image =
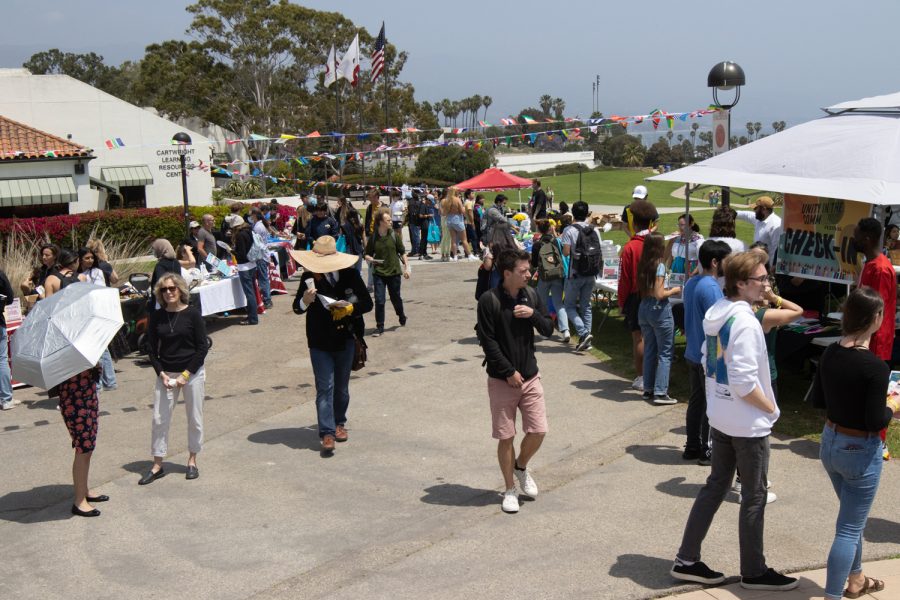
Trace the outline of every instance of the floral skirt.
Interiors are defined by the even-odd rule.
[[[72,440],[72,446],[77,453],[88,453],[95,450],[98,427],[98,421],[99,401],[97,393],[97,385],[94,376],[93,369],[89,369],[70,378],[59,385],[59,405],[63,418]]]

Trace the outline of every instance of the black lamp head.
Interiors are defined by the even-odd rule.
[[[738,87],[746,84],[746,78],[743,70],[737,63],[730,61],[724,61],[716,64],[709,72],[708,77],[708,87],[724,90],[729,90],[736,86]]]
[[[190,137],[187,133],[183,132],[178,132],[173,136],[172,141],[173,144],[185,145],[189,145],[193,142]]]

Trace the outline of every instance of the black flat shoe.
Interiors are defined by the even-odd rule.
[[[199,471],[197,467],[189,465],[187,468],[187,471],[185,477],[187,480],[191,480],[199,478]]]
[[[165,472],[163,468],[158,471],[153,473],[152,469],[147,472],[139,481],[139,485],[145,485],[149,484],[158,479],[165,476]]]
[[[110,500],[109,495],[101,495],[94,497],[90,496],[86,496],[86,500],[90,503],[106,502]]]
[[[71,508],[71,513],[76,516],[87,517],[96,517],[100,516],[101,512],[95,508],[89,511],[83,511],[79,509],[74,505]]]

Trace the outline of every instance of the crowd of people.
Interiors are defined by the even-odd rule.
[[[602,235],[617,227],[630,235],[619,256],[617,302],[631,336],[635,378],[630,384],[654,405],[674,404],[668,388],[676,328],[684,333],[690,387],[683,458],[710,467],[710,474],[694,502],[670,575],[677,579],[715,585],[725,577],[701,562],[701,546],[717,510],[730,490],[739,493],[741,584],[749,589],[790,590],[798,581],[769,568],[762,553],[765,506],[776,499],[769,480],[769,436],[779,415],[775,353],[776,330],[803,315],[803,307],[778,293],[773,273],[782,225],[771,198],[759,197],[749,212],[716,207],[707,239],[690,213],[679,216],[677,231],[667,237],[657,231],[659,216],[645,186],[637,186],[622,215],[593,217],[585,201],[555,208],[536,180],[530,204],[518,212],[507,209],[508,198],[500,193],[486,210],[483,196],[450,188],[440,193],[400,189],[383,204],[377,192],[370,194],[364,216],[344,197],[333,211],[326,200],[304,195],[294,217],[285,223],[275,205],[233,210],[216,231],[212,215],[190,224],[190,236],[175,248],[164,238],[151,245],[158,262],[151,278],[152,299],[148,333],[149,360],[156,373],[151,438],[152,465],[138,481],[145,486],[165,475],[163,464],[174,407],[183,392],[188,422],[187,480],[199,477],[197,459],[203,444],[204,362],[209,345],[201,312],[192,305],[184,273],[212,255],[233,258],[248,303],[242,324],[257,325],[256,289],[270,308],[269,252],[259,246],[272,233],[291,231],[297,241],[291,255],[303,268],[292,310],[306,319],[306,334],[315,381],[317,421],[322,453],[329,456],[337,443],[346,442],[350,372],[366,359],[363,315],[375,308],[374,336],[385,334],[385,303],[389,296],[400,327],[407,325],[400,284],[410,277],[410,259],[429,260],[439,251],[442,261],[478,260],[477,335],[484,352],[493,437],[498,440],[498,460],[505,487],[500,507],[509,514],[519,511],[518,489],[534,499],[539,489],[528,467],[548,431],[543,387],[535,353],[535,332],[549,339],[556,328],[564,344],[577,337],[576,352],[592,346],[592,299],[602,264]],[[827,598],[876,590],[884,583],[861,574],[862,531],[878,485],[884,454],[884,431],[900,404],[886,395],[896,307],[896,276],[885,254],[896,236],[884,240],[882,223],[868,217],[857,224],[853,243],[867,260],[858,285],[844,303],[841,340],[825,350],[809,396],[827,412],[820,457],[842,506],[828,563]],[[109,500],[88,487],[90,458],[96,443],[99,391],[117,388],[109,351],[96,367],[76,374],[58,386],[59,405],[75,450],[73,515],[98,516],[94,503]],[[119,279],[96,239],[76,252],[47,244],[40,247],[39,264],[21,286],[21,291],[46,299],[78,281],[109,287]],[[0,366],[0,409],[14,408],[6,359]],[[747,250],[734,231],[737,219],[754,224],[754,243]],[[0,271],[0,296],[8,304],[15,295],[9,282]],[[516,450],[516,413],[520,411],[524,437]],[[409,227],[410,255],[403,242],[403,227]]]

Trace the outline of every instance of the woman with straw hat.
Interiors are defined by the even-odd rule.
[[[362,327],[360,322],[363,314],[373,309],[373,302],[359,273],[354,267],[359,257],[337,251],[335,239],[327,235],[318,238],[310,251],[290,251],[291,256],[303,267],[304,271],[292,308],[297,315],[307,313],[306,334],[315,379],[318,431],[321,441],[323,455],[330,455],[334,450],[335,442],[344,442],[349,438],[345,428],[347,411],[349,404],[349,381],[355,350],[355,335],[361,335]]]

